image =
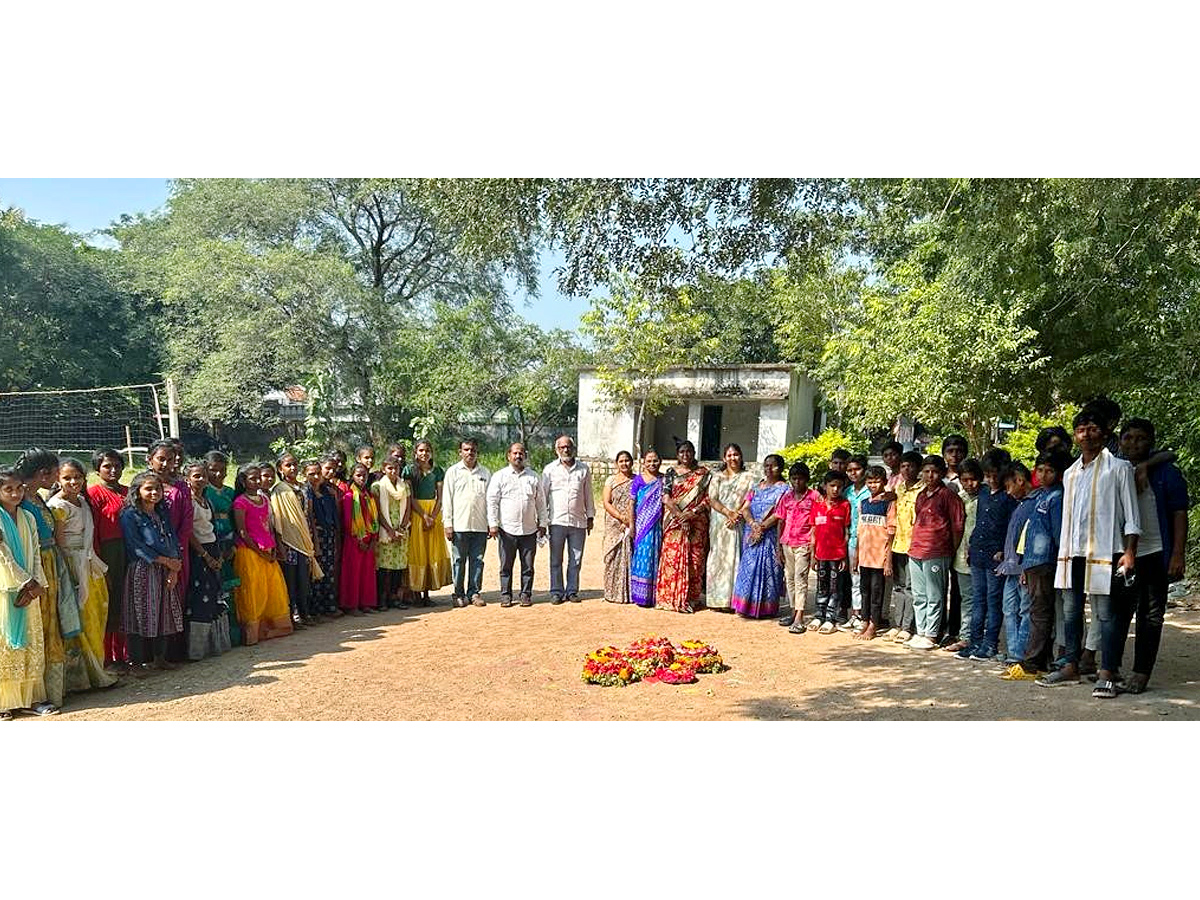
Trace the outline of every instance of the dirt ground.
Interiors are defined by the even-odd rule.
[[[1169,609],[1163,644],[1149,692],[1108,701],[1092,700],[1090,684],[1051,689],[999,680],[996,664],[962,662],[939,650],[921,654],[881,640],[865,644],[844,634],[792,636],[772,620],[754,621],[706,610],[691,616],[602,602],[600,590],[584,590],[582,604],[549,604],[546,550],[539,548],[533,608],[499,608],[496,551],[489,545],[485,572],[486,608],[453,609],[447,588],[437,595],[444,605],[340,620],[140,680],[126,679],[107,691],[70,696],[61,716],[37,721],[116,720],[713,720],[755,719],[1050,720],[1200,720],[1200,612]],[[685,686],[639,683],[620,689],[585,685],[579,677],[585,653],[607,643],[622,646],[650,632],[678,641],[698,637],[718,647],[730,669]],[[587,543],[582,583],[590,588],[602,584],[602,546],[598,532]],[[1133,661],[1131,640],[1125,663]]]

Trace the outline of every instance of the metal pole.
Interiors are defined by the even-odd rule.
[[[132,470],[134,466],[133,449],[130,425],[126,424],[124,429],[126,437],[126,450],[128,457],[128,464],[130,469]]]
[[[170,437],[175,438],[179,438],[178,402],[178,398],[176,388],[173,379],[168,377],[166,380]]]

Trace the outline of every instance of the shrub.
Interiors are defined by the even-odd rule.
[[[787,466],[798,461],[804,461],[809,468],[813,482],[825,474],[831,453],[840,447],[849,451],[853,454],[866,454],[869,449],[868,441],[864,435],[851,435],[836,429],[827,429],[814,439],[790,445],[778,451],[784,458]]]

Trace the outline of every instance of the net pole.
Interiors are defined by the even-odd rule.
[[[171,438],[179,438],[178,398],[174,380],[168,377],[165,381],[166,387],[168,410],[169,434]]]
[[[130,426],[127,422],[124,429],[126,438],[126,450],[128,458],[128,464],[131,471],[134,468],[133,445]]]
[[[157,388],[152,388],[151,393],[154,405],[155,413],[155,421],[159,434],[159,439],[164,437],[162,421],[163,416],[159,400]]]

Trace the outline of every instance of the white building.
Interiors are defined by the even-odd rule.
[[[739,443],[747,462],[756,462],[791,443],[810,438],[821,431],[824,423],[815,385],[791,365],[779,363],[671,369],[657,381],[679,399],[656,416],[647,415],[642,430],[642,449],[655,448],[666,458],[674,457],[676,439],[693,441],[701,460],[717,461],[726,443]],[[614,412],[602,394],[594,366],[583,370],[579,376],[578,446],[581,457],[611,460],[620,449],[634,451],[635,404]]]

